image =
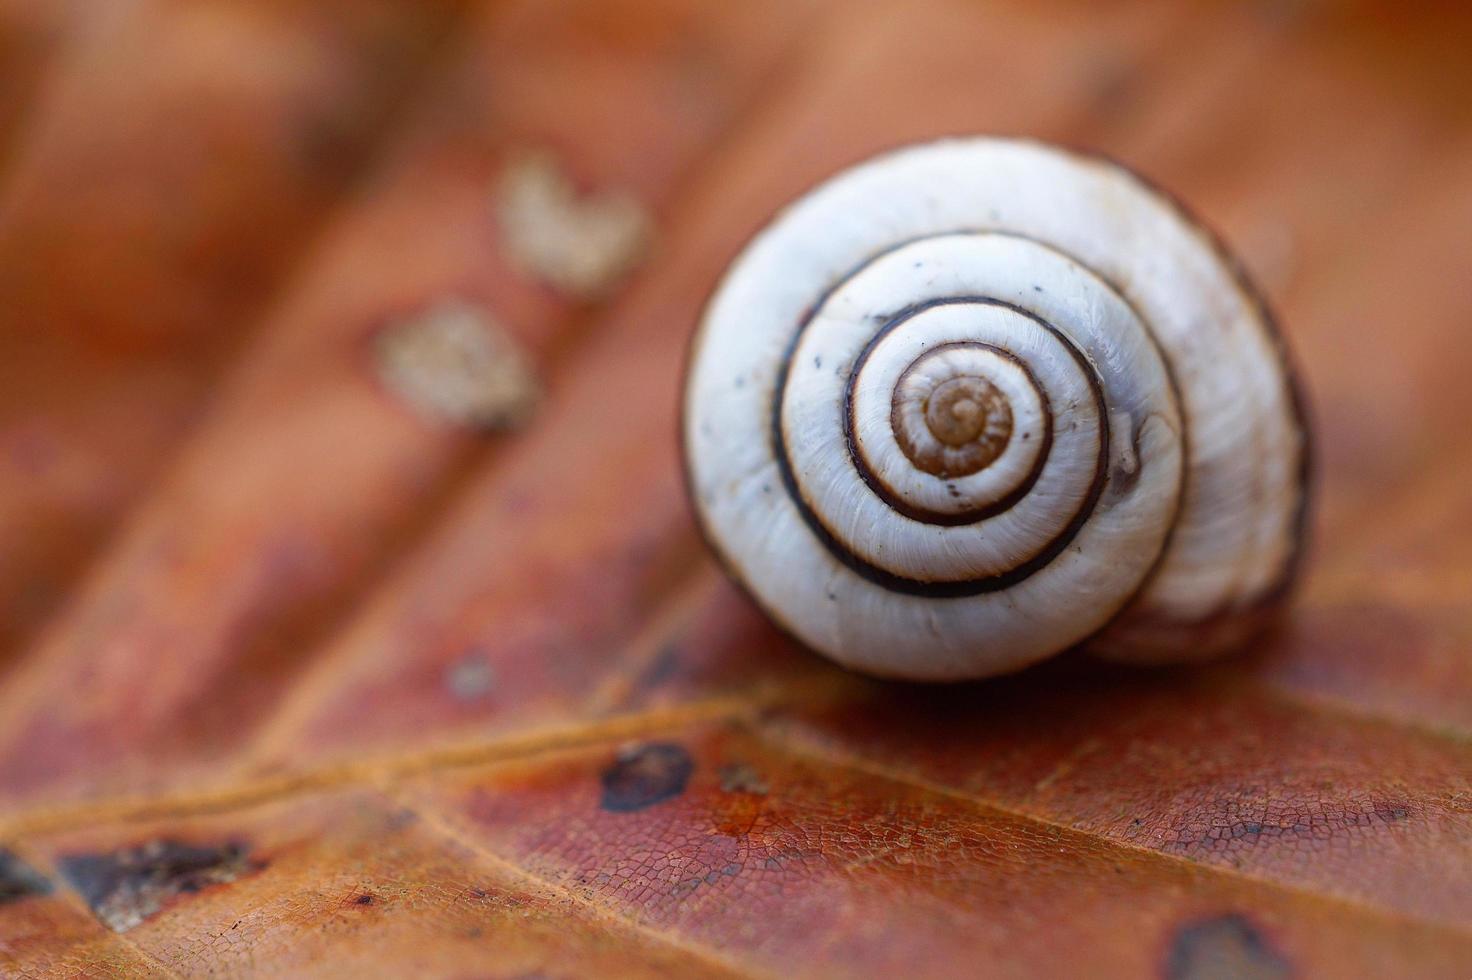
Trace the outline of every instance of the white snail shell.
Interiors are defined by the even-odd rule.
[[[813,648],[860,671],[919,679],[962,679],[1014,670],[1082,642],[1121,659],[1166,660],[1212,655],[1254,629],[1286,590],[1301,550],[1305,511],[1307,438],[1301,405],[1281,340],[1235,262],[1174,203],[1114,163],[1020,140],[968,137],[894,151],[840,174],[790,206],[745,248],[712,297],[693,343],[683,410],[687,473],[702,529],[724,563],[775,621]]]

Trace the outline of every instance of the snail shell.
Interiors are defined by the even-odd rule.
[[[1241,641],[1276,606],[1295,570],[1303,536],[1307,439],[1302,409],[1280,336],[1235,262],[1172,201],[1113,163],[1025,141],[968,137],[894,151],[840,174],[790,206],[745,248],[713,295],[693,343],[683,409],[687,473],[702,530],[729,570],[776,622],[814,648],[859,671],[918,679],[961,679],[1014,670],[1082,642],[1113,657],[1161,661],[1210,655]]]

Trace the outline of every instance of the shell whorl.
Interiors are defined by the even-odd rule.
[[[1092,637],[1115,654],[1156,660],[1192,654],[1195,626],[1254,607],[1283,582],[1298,547],[1303,434],[1278,340],[1214,243],[1169,203],[1119,167],[1025,142],[985,138],[949,141],[899,151],[845,172],[796,203],[748,246],[713,297],[694,344],[684,412],[687,466],[702,526],[728,566],[775,619],[810,645],[860,670],[918,678],[967,678],[1014,669]]]

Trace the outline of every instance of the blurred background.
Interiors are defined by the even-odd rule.
[[[792,196],[846,164],[905,141],[956,133],[1024,134],[1108,152],[1182,197],[1236,249],[1278,313],[1306,375],[1318,427],[1321,488],[1311,577],[1291,628],[1246,662],[1254,683],[1439,730],[1472,727],[1472,493],[1472,388],[1472,7],[1454,2],[930,0],[0,0],[0,795],[5,813],[177,791],[570,726],[661,705],[660,710],[860,685],[784,645],[710,569],[685,513],[673,440],[681,352],[702,301],[742,241]],[[1399,907],[1432,913],[1441,893],[1414,875],[1395,877]]]

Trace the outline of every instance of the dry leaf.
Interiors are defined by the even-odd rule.
[[[0,363],[0,972],[8,976],[743,976],[1466,977],[1472,955],[1472,442],[1464,428],[1472,314],[1461,246],[1472,218],[1469,14],[1444,5],[1402,10],[1394,37],[1342,6],[1283,16],[1234,5],[808,1],[588,0],[144,3],[13,63],[26,112],[0,111]],[[771,212],[838,167],[903,140],[983,129],[1093,145],[1142,168],[1248,244],[1268,220],[1293,243],[1280,306],[1319,407],[1323,504],[1305,591],[1284,629],[1230,662],[1157,672],[1068,658],[992,683],[943,688],[880,684],[845,674],[781,638],[714,569],[689,522],[673,437],[683,343],[725,262]],[[564,173],[661,214],[659,257],[623,295],[588,304],[632,255],[624,218],[592,221]],[[548,391],[521,430],[476,437],[418,414],[499,419],[509,350],[546,370]],[[484,202],[508,158],[545,144],[560,154],[533,194],[534,246]],[[39,24],[32,0],[0,9],[0,23]],[[1101,99],[1096,65],[1129,84]]]

